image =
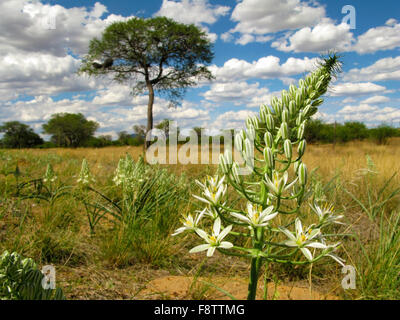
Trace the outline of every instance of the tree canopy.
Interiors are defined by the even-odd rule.
[[[211,80],[213,77],[207,66],[213,59],[212,45],[206,33],[193,24],[188,25],[179,23],[166,17],[157,17],[148,19],[134,18],[127,21],[113,23],[106,28],[100,39],[95,38],[91,40],[88,53],[85,57],[79,72],[93,76],[99,76],[112,75],[113,79],[121,83],[129,83],[132,87],[132,94],[140,94],[147,91],[149,96],[147,119],[147,132],[153,128],[153,108],[155,91],[165,94],[174,105],[178,104],[187,88],[196,85],[199,79]]]
[[[28,148],[43,144],[44,142],[42,138],[37,134],[27,125],[17,121],[12,121],[6,122],[0,127],[0,132],[4,133],[3,139],[1,140],[1,144],[6,148]]]
[[[82,113],[77,114],[69,113],[56,113],[58,114],[53,114],[51,118],[48,123],[43,125],[44,133],[51,135],[51,141],[58,146],[67,147],[75,147],[82,146],[86,141],[92,137],[100,125],[96,122],[87,120]]]

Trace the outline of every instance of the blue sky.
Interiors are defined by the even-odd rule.
[[[327,122],[361,121],[372,127],[384,122],[400,127],[400,53],[400,4],[394,0],[369,1],[351,0],[302,1],[298,0],[248,0],[232,1],[200,0],[92,1],[67,0],[61,1],[44,1],[8,0],[0,3],[2,17],[0,24],[0,122],[18,120],[30,125],[40,134],[42,125],[55,112],[82,112],[87,118],[100,122],[99,134],[110,134],[114,136],[121,130],[132,131],[132,125],[146,123],[147,96],[132,97],[129,87],[104,79],[79,78],[75,73],[91,39],[100,36],[105,27],[115,21],[138,17],[167,16],[183,23],[194,23],[205,30],[214,44],[215,57],[210,68],[217,79],[211,83],[201,83],[187,92],[181,106],[176,109],[167,109],[168,102],[161,97],[155,99],[155,122],[167,118],[177,120],[179,127],[186,128],[200,126],[215,132],[221,129],[242,127],[247,116],[257,112],[260,104],[269,102],[271,97],[315,68],[317,57],[329,50],[338,50],[343,56],[343,72],[334,84],[317,116]],[[355,20],[342,20],[351,12],[341,13],[346,4],[355,8]],[[355,30],[349,23],[355,23]]]

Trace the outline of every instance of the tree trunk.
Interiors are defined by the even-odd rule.
[[[147,113],[147,122],[146,137],[148,132],[153,129],[153,113],[154,93],[154,89],[152,84],[149,80],[147,83],[147,87],[149,92],[148,106]],[[146,141],[148,140],[146,138],[145,144],[145,148],[147,149],[150,145],[150,141]]]

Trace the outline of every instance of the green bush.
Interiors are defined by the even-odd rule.
[[[369,130],[369,132],[370,138],[380,145],[385,144],[387,144],[389,138],[399,136],[399,132],[398,129],[396,129],[390,126],[384,124],[376,128],[372,129]]]
[[[0,257],[0,299],[5,300],[65,300],[65,296],[60,288],[54,289],[43,289],[42,282],[44,276],[38,268],[33,260],[29,258],[23,258],[17,253],[10,253],[6,250]]]

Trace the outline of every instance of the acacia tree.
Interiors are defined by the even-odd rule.
[[[153,108],[155,91],[167,96],[172,105],[179,104],[187,88],[196,85],[199,80],[204,79],[211,80],[213,76],[207,67],[213,59],[212,45],[206,33],[193,24],[188,25],[179,23],[166,17],[157,17],[147,19],[135,18],[122,22],[116,22],[108,26],[103,33],[100,39],[95,38],[91,40],[88,53],[84,58],[79,72],[94,76],[102,76],[111,75],[118,83],[128,83],[132,85],[132,94],[137,95],[147,91],[148,95],[147,124],[146,133],[153,128]]]
[[[2,144],[7,148],[27,148],[36,146],[44,143],[43,139],[37,134],[27,125],[17,121],[4,122],[0,127],[0,132],[4,132],[3,138],[0,142],[0,146]]]
[[[42,125],[44,133],[51,135],[51,141],[55,143],[59,146],[66,147],[75,147],[82,146],[84,142],[85,142],[92,137],[99,126],[97,122],[86,119],[83,114],[62,113],[58,113],[52,115],[48,123]]]

